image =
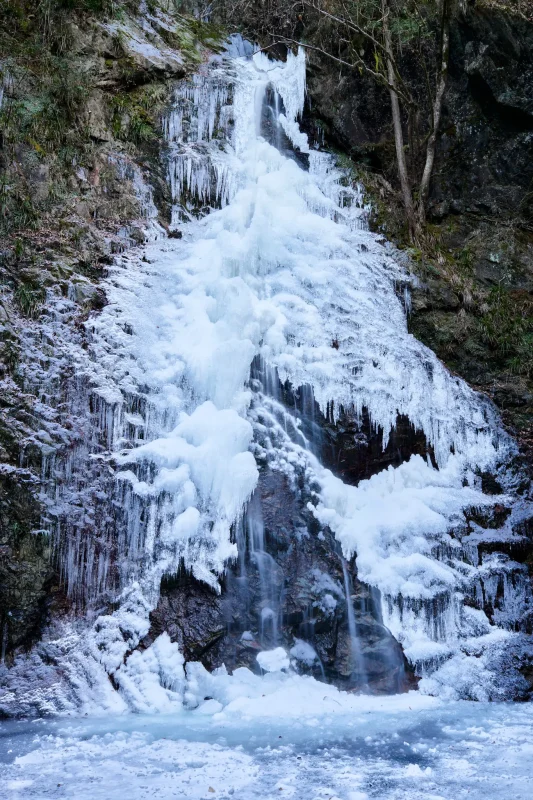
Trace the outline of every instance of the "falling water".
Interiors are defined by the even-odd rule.
[[[343,557],[342,564],[346,602],[346,611],[350,644],[350,660],[351,678],[356,681],[360,689],[367,687],[368,682],[362,649],[358,633],[353,603],[352,588],[346,561]]]
[[[254,494],[248,506],[246,514],[250,557],[259,574],[260,594],[260,601],[258,625],[261,645],[266,648],[278,646],[279,641],[279,625],[282,603],[283,577],[280,568],[271,554],[267,552],[263,519],[260,500],[257,494]]]

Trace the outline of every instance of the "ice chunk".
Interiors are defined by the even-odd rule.
[[[318,656],[314,648],[308,643],[303,640],[295,638],[295,644],[290,650],[290,655],[307,666],[311,666],[318,661]]]
[[[281,646],[272,650],[260,652],[257,656],[257,661],[262,670],[266,672],[278,672],[289,669],[290,665],[290,660],[286,652]]]

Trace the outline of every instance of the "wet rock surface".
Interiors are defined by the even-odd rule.
[[[354,612],[359,652],[355,659],[349,628],[342,558],[338,545],[329,531],[321,531],[306,507],[306,498],[292,488],[283,474],[265,469],[261,474],[259,484],[243,524],[244,547],[239,561],[227,570],[220,597],[190,577],[163,582],[161,600],[151,617],[152,625],[146,646],[165,629],[179,645],[186,658],[198,659],[211,669],[224,664],[230,670],[244,665],[258,672],[257,653],[282,645],[290,652],[297,670],[351,689],[367,688],[375,692],[403,691],[414,684],[400,647],[379,618],[377,599],[370,588],[357,580],[353,564],[348,566],[350,574],[349,600]],[[253,524],[263,526],[265,551],[253,551]],[[312,649],[294,647],[299,642],[306,642]],[[260,522],[256,517],[259,507],[262,513]]]
[[[398,414],[396,425],[384,447],[383,431],[371,424],[367,410],[363,410],[362,418],[358,418],[354,413],[343,409],[336,424],[329,422],[325,425],[325,431],[323,449],[323,462],[345,482],[356,485],[361,480],[367,479],[390,466],[397,467],[417,454],[435,463],[432,448],[428,444],[423,433],[416,430],[407,417]]]

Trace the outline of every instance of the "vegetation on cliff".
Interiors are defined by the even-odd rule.
[[[36,638],[52,604],[59,608],[63,601],[47,537],[40,534],[42,448],[35,443],[45,428],[50,437],[41,445],[45,452],[70,446],[53,435],[54,417],[43,420],[46,398],[29,384],[56,354],[59,343],[48,342],[40,326],[50,312],[49,296],[69,298],[75,309],[70,320],[72,335],[81,335],[86,317],[107,302],[98,284],[113,254],[144,239],[139,179],[147,178],[163,224],[168,220],[169,197],[164,165],[161,115],[171,95],[174,82],[196,68],[206,57],[207,47],[217,47],[218,30],[191,17],[182,3],[152,1],[146,4],[108,0],[44,0],[36,6],[24,0],[0,0],[0,395],[0,645],[6,654]],[[44,343],[36,364],[32,363],[26,339],[33,334]],[[69,376],[59,372],[59,385]]]

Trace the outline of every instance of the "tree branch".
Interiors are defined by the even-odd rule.
[[[374,78],[381,85],[390,90],[393,88],[407,105],[415,105],[411,98],[407,96],[398,88],[394,88],[384,75],[371,69],[361,58],[357,58],[355,62],[347,61],[318,46],[314,45],[294,39],[285,35],[277,34],[271,31],[267,34],[276,40],[273,44],[268,46],[270,48],[280,43],[297,45],[305,49],[312,50],[321,54],[326,57],[351,69],[362,69]]]
[[[418,217],[419,225],[424,225],[426,217],[426,208],[429,195],[429,188],[435,160],[436,143],[442,112],[443,102],[448,76],[450,40],[451,0],[442,0],[441,36],[440,51],[440,67],[437,79],[435,98],[433,103],[432,128],[428,140],[424,170],[420,185],[419,196]]]
[[[386,50],[383,44],[376,39],[367,31],[366,31],[356,23],[346,18],[342,18],[328,12],[309,0],[300,0],[303,4],[311,8],[321,15],[346,27],[359,34],[369,41],[386,56],[387,56]]]
[[[388,60],[388,76],[390,87],[390,94],[398,172],[403,202],[408,222],[410,239],[414,239],[416,234],[416,219],[412,193],[408,172],[405,153],[401,114],[395,74],[391,60]],[[392,54],[392,38],[389,23],[389,0],[382,0],[383,18],[383,29],[385,46]]]
[[[401,84],[402,88],[402,97],[407,104],[411,105],[415,105],[412,97],[398,69],[392,48],[387,49],[385,45],[362,27],[347,17],[340,17],[325,10],[319,5],[309,0],[301,0],[299,1],[324,17],[339,24],[360,35],[373,45],[375,49],[381,53],[388,65],[392,64],[396,77],[396,85]],[[378,25],[383,23],[383,19],[374,21]],[[367,68],[367,72],[371,74],[376,75],[373,71]]]

